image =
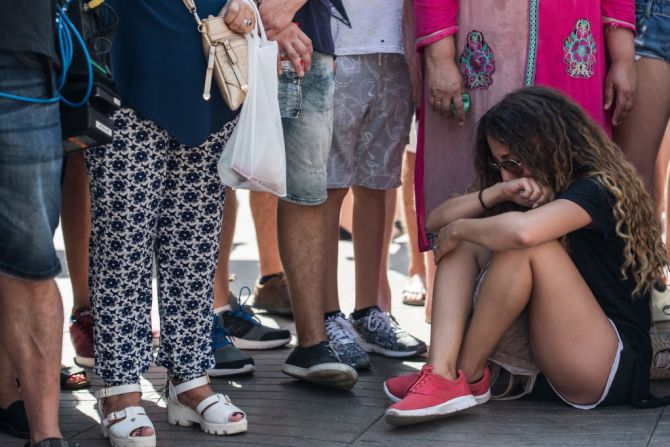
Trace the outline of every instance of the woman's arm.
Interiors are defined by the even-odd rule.
[[[458,0],[414,0],[413,3],[416,22],[416,49],[419,50],[457,32]]]
[[[440,230],[435,249],[435,255],[436,263],[443,256],[451,251],[462,241],[469,241],[486,247],[492,251],[504,251],[527,248],[546,242],[557,239],[566,234],[589,225],[592,221],[591,216],[580,206],[569,200],[559,199],[538,208],[524,212],[510,212],[487,218],[473,219],[458,219]]]
[[[531,177],[523,177],[504,182],[500,182],[483,190],[480,197],[480,193],[476,192],[452,198],[444,202],[431,212],[427,219],[426,228],[432,232],[436,232],[450,223],[458,219],[479,217],[484,211],[505,202],[513,202],[520,206],[531,208],[536,208],[552,200],[552,195],[548,189],[542,186]]]

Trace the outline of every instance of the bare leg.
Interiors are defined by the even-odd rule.
[[[388,267],[389,253],[395,218],[396,211],[397,189],[385,190],[385,200],[386,204],[384,228],[384,238],[382,244],[383,249],[380,268],[379,292],[377,302],[378,307],[384,311],[391,313],[392,309],[392,294],[388,277]]]
[[[478,245],[466,242],[462,242],[454,251],[445,256],[437,267],[435,278],[433,323],[431,330],[431,339],[429,355],[429,363],[433,364],[435,373],[440,374],[450,379],[456,378],[457,363],[467,320],[472,310],[472,298],[474,290],[476,277],[489,256],[489,251]]]
[[[384,231],[379,230],[385,228],[386,212],[386,190],[375,190],[357,186],[353,186],[352,190],[354,195],[353,230],[353,238],[355,258],[356,284],[356,302],[355,306],[357,310],[378,305],[380,269],[382,262],[382,257],[385,252],[384,241]]]
[[[432,317],[432,313],[436,268],[432,251],[429,251],[422,254],[425,261],[426,277],[426,287],[425,318],[427,323],[431,324]]]
[[[16,386],[16,373],[4,346],[4,343],[0,343],[0,408],[6,409],[10,404],[22,398],[21,397]]]
[[[660,222],[662,219],[662,214],[665,213],[665,220],[664,225],[663,240],[666,245],[666,259],[670,259],[670,248],[668,235],[670,231],[670,226],[668,221],[670,218],[670,205],[669,207],[670,196],[668,189],[670,177],[670,121],[666,128],[664,137],[660,147],[656,162],[656,168],[654,180],[655,190],[655,197],[657,213]]]
[[[426,267],[422,253],[418,249],[418,234],[414,194],[414,175],[416,154],[405,150],[402,171],[402,197],[404,220],[408,235],[408,246],[409,258],[408,275],[410,279],[407,288],[403,293],[403,299],[406,301],[415,301],[419,302],[423,300],[424,294],[416,291],[416,284],[421,283],[427,289]]]
[[[5,319],[0,327],[0,340],[21,384],[21,389],[31,429],[32,444],[50,437],[61,437],[58,422],[60,370],[63,312],[60,295],[53,279],[38,281],[25,281],[8,277],[0,274],[0,314],[12,316]]]
[[[237,213],[237,200],[235,191],[230,188],[226,187],[225,194],[225,201],[220,242],[219,256],[214,281],[214,308],[226,306],[229,302],[229,278],[230,274],[229,267],[232,248],[235,230]]]
[[[277,234],[277,197],[269,193],[251,191],[249,194],[249,202],[254,222],[259,253],[259,265],[260,275],[264,276],[279,273],[283,271],[279,252]]]
[[[477,380],[481,375],[488,357],[508,328],[528,305],[531,348],[538,367],[563,397],[576,404],[588,404],[596,402],[603,394],[616,353],[618,343],[615,331],[564,248],[556,240],[527,249],[504,252],[494,254],[485,280],[480,292],[477,305],[460,354],[459,365],[469,381]]]
[[[327,223],[324,230],[327,238],[326,265],[325,264],[326,276],[324,293],[325,295],[325,311],[330,312],[335,311],[340,309],[339,303],[338,278],[337,270],[338,266],[338,254],[340,213],[342,202],[347,194],[348,189],[328,189],[328,198],[324,205],[326,214]]]
[[[353,204],[354,200],[352,191],[348,193],[344,199],[341,208],[341,212],[340,216],[339,225],[350,233],[353,233]]]
[[[65,244],[68,269],[73,292],[73,310],[90,307],[88,284],[88,246],[91,229],[91,214],[90,195],[85,161],[83,153],[76,153],[68,156],[61,188],[61,221],[63,236]]]
[[[635,104],[629,115],[621,126],[614,129],[615,140],[622,148],[627,158],[636,168],[644,180],[649,191],[653,193],[655,165],[659,148],[670,117],[670,64],[663,61],[643,57],[635,63],[639,81]]]
[[[299,346],[308,347],[326,340],[325,328],[323,318],[325,306],[323,293],[326,282],[325,266],[326,262],[326,246],[327,236],[324,231],[326,227],[326,213],[323,205],[313,206],[298,205],[281,200],[278,207],[278,230],[280,255],[288,281]]]

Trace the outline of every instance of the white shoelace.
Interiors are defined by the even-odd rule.
[[[376,332],[379,330],[383,333],[397,336],[406,332],[398,326],[394,319],[387,313],[374,309],[369,312],[366,324],[367,328],[370,332]]]
[[[328,318],[325,323],[327,335],[331,342],[343,344],[355,343],[356,338],[357,336],[351,324],[344,318],[340,315]]]

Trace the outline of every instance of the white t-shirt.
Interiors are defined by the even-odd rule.
[[[353,28],[348,27],[336,19],[331,19],[331,24],[337,56],[379,53],[389,53],[404,54],[402,39],[402,8],[403,0],[342,0]]]

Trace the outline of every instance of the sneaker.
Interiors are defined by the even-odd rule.
[[[326,332],[332,348],[340,360],[358,370],[370,369],[370,361],[367,354],[356,341],[357,337],[356,333],[351,324],[342,312],[339,312],[335,315],[329,316],[325,321]]]
[[[358,378],[358,374],[354,368],[340,361],[328,342],[325,341],[309,347],[298,347],[294,348],[282,367],[282,372],[292,377],[322,386],[331,387],[343,390],[349,390],[354,386]]]
[[[273,276],[263,284],[257,281],[254,291],[254,302],[253,307],[259,310],[262,310],[270,314],[274,314],[290,318],[293,318],[290,298],[288,290],[287,281],[283,272]]]
[[[75,351],[75,363],[81,367],[94,368],[93,321],[90,308],[81,308],[74,311],[70,317],[70,321],[69,330],[71,341]]]
[[[372,352],[395,358],[403,358],[415,356],[426,352],[427,348],[424,342],[412,336],[398,326],[396,321],[388,313],[384,312],[377,308],[371,308],[366,315],[358,319],[354,319],[352,314],[349,319],[359,336],[359,345],[367,352]]]
[[[432,365],[426,364],[422,369],[418,378],[401,401],[394,404],[385,412],[385,420],[392,425],[407,425],[441,418],[477,405],[477,402],[473,396],[462,372],[458,370],[458,377],[453,381],[437,374],[432,374]]]
[[[212,341],[212,348],[215,362],[215,366],[207,371],[209,376],[216,377],[221,377],[249,373],[253,372],[255,368],[253,359],[248,355],[236,348],[233,344],[228,333],[223,325],[219,315],[213,314]]]
[[[262,325],[258,319],[248,307],[240,304],[238,298],[231,294],[230,299],[231,310],[226,310],[219,313],[223,326],[230,336],[235,346],[240,349],[258,350],[276,348],[288,344],[291,340],[291,333],[287,330],[277,329]]]
[[[394,377],[385,381],[383,387],[385,393],[388,398],[394,402],[399,402],[403,399],[420,376],[420,372]],[[491,396],[490,388],[491,376],[490,367],[485,367],[482,378],[476,382],[468,384],[473,395],[478,405],[485,403],[490,400]]]

